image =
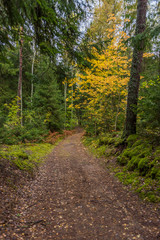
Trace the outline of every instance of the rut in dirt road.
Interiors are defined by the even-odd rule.
[[[6,233],[6,239],[19,239],[32,240],[30,239],[46,240],[50,239],[55,240],[81,240],[85,239],[90,240],[144,240],[153,240],[159,239],[159,233],[160,221],[158,213],[152,204],[144,204],[138,197],[122,186],[109,171],[105,169],[100,165],[99,160],[89,154],[80,142],[82,133],[78,133],[65,139],[55,148],[41,168],[39,174],[29,187],[26,187],[26,193],[20,201],[18,216],[15,221],[9,234]]]

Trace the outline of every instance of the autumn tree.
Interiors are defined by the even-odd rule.
[[[115,23],[120,23],[120,13],[119,15],[121,8],[121,1],[109,0],[102,0],[104,1],[99,1],[99,5],[96,6],[94,10],[93,20],[90,25],[90,26],[87,30],[85,36],[83,40],[86,44],[87,43],[88,48],[96,47],[99,51],[106,48],[110,42],[112,33],[109,36],[109,31],[113,28],[114,31]],[[111,16],[114,16],[114,18],[110,19]]]
[[[82,72],[77,74],[76,78],[70,83],[78,85],[75,91],[74,106],[76,109],[80,109],[83,113],[83,117],[84,125],[86,125],[89,132],[96,134],[100,131],[115,130],[122,126],[124,113],[125,109],[126,89],[127,83],[128,83],[129,71],[128,72],[129,62],[127,56],[125,56],[126,46],[125,48],[124,42],[127,38],[126,33],[117,31],[116,37],[115,35],[115,31],[108,30],[108,38],[112,35],[112,39],[110,45],[100,54],[94,47],[92,50],[92,54],[94,54],[94,58],[91,60],[87,60],[90,62],[91,68],[87,68]],[[110,21],[114,20],[114,16],[110,16]],[[72,103],[70,106],[72,107]]]

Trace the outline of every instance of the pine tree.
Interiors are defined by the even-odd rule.
[[[140,79],[140,75],[142,63],[143,53],[145,45],[144,36],[143,34],[145,30],[146,26],[146,22],[147,4],[147,0],[138,0],[137,11],[136,29],[135,34],[135,41],[133,55],[132,63],[130,80],[128,86],[128,94],[127,103],[126,118],[124,132],[124,137],[126,137],[132,134],[135,134],[136,132],[137,110],[138,96]]]

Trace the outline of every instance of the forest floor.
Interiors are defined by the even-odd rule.
[[[160,239],[160,210],[159,205],[143,201],[127,187],[121,184],[108,169],[104,168],[102,159],[98,159],[93,156],[86,150],[81,141],[82,132],[78,132],[63,140],[56,146],[51,154],[47,158],[45,162],[40,168],[39,172],[33,180],[28,180],[22,190],[19,198],[8,220],[0,228],[0,239],[11,240],[21,239],[28,240],[36,239],[39,240],[46,240],[50,239],[55,240],[85,240],[155,240]]]

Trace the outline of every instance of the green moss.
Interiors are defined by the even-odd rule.
[[[155,148],[154,156],[156,157],[160,157],[160,147],[159,146]]]
[[[53,145],[44,143],[40,143],[42,144],[25,144],[19,145],[5,146],[1,149],[0,154],[2,157],[9,160],[20,169],[23,170],[28,171],[30,172],[34,170],[34,168],[38,166],[42,161],[44,156],[50,152],[53,148]]]
[[[152,147],[150,145],[146,145],[146,143],[143,143],[143,144],[136,146],[130,149],[130,157],[137,156],[138,154],[140,158],[141,156],[143,159],[143,157],[151,155],[152,151]]]
[[[116,172],[115,176],[117,176],[120,181],[124,183],[122,184],[129,185],[130,185],[134,191],[138,192],[141,198],[152,202],[160,202],[160,192],[159,185],[160,183],[156,181],[149,178],[145,178],[138,175],[140,174],[136,171],[132,172],[128,172],[126,168],[124,166],[122,169],[118,169]]]
[[[134,191],[138,192],[143,199],[148,200],[154,202],[160,202],[160,146],[153,145],[153,141],[149,139],[143,138],[137,135],[131,135],[127,141],[128,144],[126,149],[117,157],[117,162],[119,163],[118,167],[113,169],[112,163],[110,167],[107,160],[107,167],[111,169],[116,175],[119,179],[121,181],[126,185],[130,185]],[[111,134],[106,134],[108,135],[103,135],[95,139],[89,140],[89,145],[92,152],[99,156],[103,156],[108,157],[108,155],[111,163],[111,159],[116,157],[117,151],[116,146],[123,144],[123,140],[115,134],[113,138]]]
[[[123,155],[118,157],[117,158],[117,162],[122,166],[126,165],[128,163],[129,159],[127,156]]]
[[[145,144],[144,143],[144,139],[140,139],[136,141],[132,144],[132,147],[136,147],[137,146]]]
[[[149,201],[154,202],[158,202],[158,197],[157,199],[156,195],[151,192],[149,193],[147,193],[146,196]]]
[[[129,162],[128,160],[127,168],[129,171],[133,171],[133,170],[137,169],[138,165],[140,161],[140,160],[139,156],[133,156],[131,160]]]
[[[121,138],[121,134],[117,132],[113,133],[109,133],[104,135],[103,133],[100,137],[99,135],[99,146],[104,145],[110,145],[117,146],[123,143],[124,140]]]
[[[119,147],[118,146],[123,144],[124,142],[124,141],[121,137],[117,137],[115,140],[114,145],[115,147]]]
[[[141,175],[146,175],[147,171],[148,173],[149,168],[149,164],[150,160],[149,157],[143,157],[145,158],[141,158],[138,164],[138,169]]]
[[[145,163],[147,164],[149,163],[148,158],[149,157],[151,156],[152,152],[152,146],[151,146],[146,142],[139,140],[133,144],[132,143],[132,147],[127,147],[118,158],[118,162],[122,165],[127,165],[128,170],[132,171],[136,169],[140,169],[138,170],[142,173],[147,172],[148,168],[149,169],[148,165],[146,166],[145,167]]]
[[[127,143],[128,147],[132,147],[132,146],[138,138],[138,135],[134,134],[136,135],[130,135],[127,140]]]
[[[103,145],[98,148],[97,149],[97,155],[100,156],[104,156],[106,151],[106,147],[107,146]]]
[[[117,159],[117,161],[121,164],[119,165],[125,166],[123,165],[127,165],[131,158],[132,153],[131,155],[132,152],[131,149],[127,148],[128,149],[125,149],[122,153]]]
[[[107,145],[112,143],[113,141],[113,139],[108,135],[104,136],[101,136],[99,139],[99,146],[103,145]]]
[[[122,152],[121,156],[126,156],[129,160],[130,156],[130,149],[126,149]]]
[[[155,167],[157,166],[153,167],[152,168],[150,174],[150,175],[152,179],[156,179],[160,180],[160,167]]]

